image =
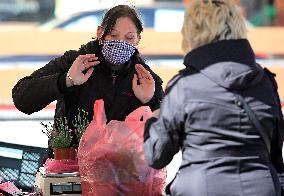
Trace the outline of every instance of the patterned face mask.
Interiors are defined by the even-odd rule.
[[[119,40],[104,40],[103,42],[102,53],[105,59],[109,62],[116,65],[120,65],[130,60],[131,56],[134,54],[135,50],[135,46],[125,41]]]

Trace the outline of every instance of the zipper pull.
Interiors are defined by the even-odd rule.
[[[112,74],[112,84],[115,85],[117,74]]]

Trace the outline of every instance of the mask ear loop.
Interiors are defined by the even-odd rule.
[[[99,43],[99,45],[102,45],[103,43],[103,37],[105,37],[105,29],[104,29],[100,26],[99,25],[97,32],[97,39]]]
[[[104,31],[100,37],[98,37],[99,43],[99,45],[102,45],[105,37],[107,35],[103,35],[105,34]]]

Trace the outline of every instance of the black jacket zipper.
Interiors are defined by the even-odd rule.
[[[115,85],[116,81],[116,79],[118,75],[114,73],[113,75],[112,73],[112,85]]]

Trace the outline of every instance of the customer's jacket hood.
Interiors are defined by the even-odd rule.
[[[223,87],[232,90],[240,90],[245,89],[256,84],[260,81],[263,76],[263,71],[261,67],[255,62],[255,58],[254,53],[247,39],[239,39],[237,40],[224,40],[202,46],[193,50],[186,55],[184,59],[184,64],[190,69],[196,69],[207,77],[214,82]]]

